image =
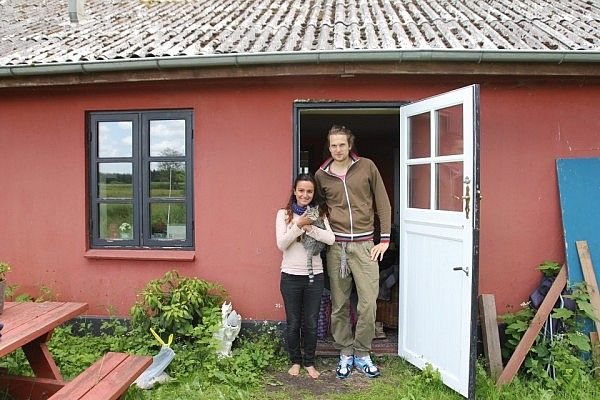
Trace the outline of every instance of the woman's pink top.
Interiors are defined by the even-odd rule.
[[[293,275],[308,275],[307,265],[307,253],[302,243],[296,240],[300,235],[304,233],[303,229],[298,227],[296,224],[300,216],[293,214],[293,220],[288,224],[286,223],[287,215],[285,208],[278,211],[276,219],[276,238],[277,246],[283,253],[283,257],[281,265],[281,271]],[[327,219],[324,218],[325,229],[318,228],[313,226],[311,231],[306,233],[317,240],[330,245],[334,243],[335,237],[330,227]],[[314,275],[324,272],[320,255],[315,255],[312,262]]]

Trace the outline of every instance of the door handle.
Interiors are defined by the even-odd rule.
[[[461,196],[465,203],[464,206],[465,216],[466,214],[466,219],[469,219],[470,209],[470,202],[471,198],[470,193],[470,187],[469,182],[470,184],[470,180],[467,176],[463,182],[467,185],[465,189],[465,195]]]
[[[465,276],[469,276],[469,267],[463,267],[457,266],[459,267],[453,267],[453,271],[462,271],[467,275]]]

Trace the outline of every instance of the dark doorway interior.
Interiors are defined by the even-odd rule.
[[[363,104],[299,103],[295,110],[298,172],[309,172],[314,173],[329,155],[327,147],[326,134],[332,125],[343,125],[351,129],[356,138],[354,151],[360,156],[369,158],[375,162],[383,178],[393,210],[393,221],[392,244],[384,259],[380,264],[381,285],[378,303],[377,322],[382,326],[385,337],[377,338],[373,344],[373,353],[397,354],[398,298],[398,269],[397,236],[399,220],[396,212],[398,200],[397,184],[399,141],[399,108],[401,104]],[[334,353],[331,336],[325,335],[319,343],[318,351],[322,354]]]

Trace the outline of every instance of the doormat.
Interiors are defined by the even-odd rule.
[[[398,354],[398,339],[397,330],[393,329],[385,329],[386,338],[374,339],[372,343],[372,354],[380,356],[383,355]],[[316,355],[325,356],[339,356],[339,351],[334,348],[332,336],[328,336],[324,339],[318,340],[317,344]]]

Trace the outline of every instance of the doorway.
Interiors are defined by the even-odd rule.
[[[478,264],[479,254],[479,85],[475,84],[409,103],[323,102],[295,102],[294,107],[294,175],[300,172],[315,172],[328,153],[326,146],[326,134],[333,123],[351,128],[356,137],[356,149],[359,155],[372,159],[380,171],[393,208],[393,226],[390,249],[396,249],[396,253],[388,252],[399,265],[399,285],[393,291],[400,300],[390,299],[397,322],[396,353],[420,369],[429,365],[438,370],[445,384],[465,397],[474,398],[475,380]],[[378,319],[385,318],[384,309],[378,301]],[[378,353],[375,340],[372,351]]]
[[[398,204],[399,181],[398,177],[400,134],[400,108],[403,103],[329,102],[296,102],[294,111],[296,132],[295,139],[296,158],[294,163],[297,167],[295,174],[309,172],[314,174],[325,160],[330,157],[326,135],[332,125],[342,125],[348,127],[355,136],[355,145],[353,151],[360,156],[371,159],[378,168],[384,182],[392,208],[392,227],[390,248],[380,263],[380,292],[377,304],[377,327],[376,338],[373,342],[373,350],[375,354],[398,354],[397,332],[398,328],[398,286],[399,274],[398,255],[399,209]],[[320,354],[336,354],[330,337],[324,337],[323,331],[318,350]]]

